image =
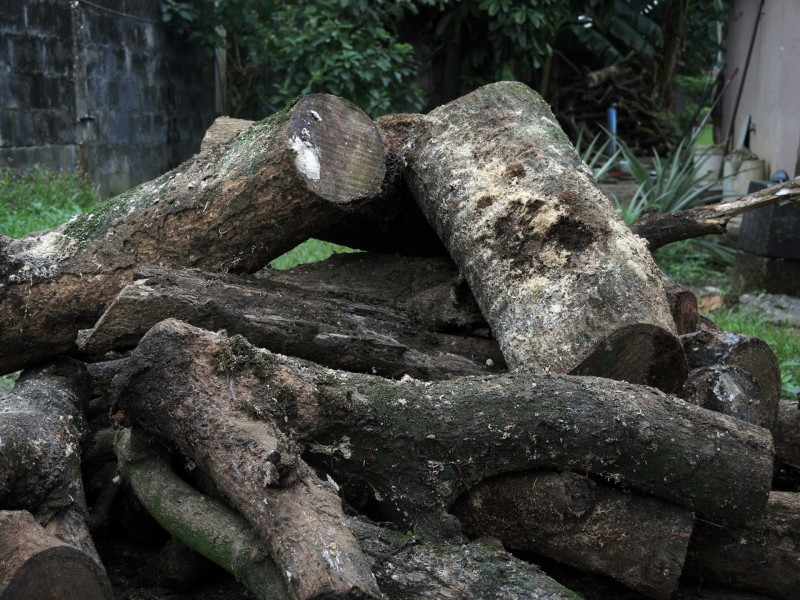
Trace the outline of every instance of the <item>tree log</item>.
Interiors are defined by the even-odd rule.
[[[32,513],[48,532],[85,553],[101,565],[89,531],[87,510],[81,471],[81,443],[87,430],[81,411],[88,398],[88,377],[84,365],[75,360],[61,359],[53,364],[24,371],[11,392],[0,397],[0,438],[3,450],[0,455],[0,508],[13,510],[24,509]]]
[[[800,408],[798,401],[780,400],[778,419],[774,434],[774,441],[777,460],[794,468],[800,470]]]
[[[780,370],[776,356],[767,343],[757,338],[724,331],[707,318],[701,317],[698,320],[698,331],[682,337],[686,358],[690,368],[711,367],[718,365],[728,365],[740,367],[752,376],[760,391],[761,407],[759,411],[761,423],[771,431],[774,431],[781,391]]]
[[[662,274],[662,280],[664,285],[668,303],[671,311],[678,335],[684,335],[696,331],[698,326],[699,310],[697,299],[693,292],[684,286],[673,281],[667,276]]]
[[[393,381],[374,376],[334,371],[255,348],[239,337],[227,338],[168,319],[152,328],[132,354],[128,371],[115,379],[118,406],[148,430],[172,438],[186,449],[192,432],[245,426],[244,411],[275,425],[325,465],[346,492],[368,490],[387,518],[405,526],[439,527],[442,514],[461,493],[484,478],[507,472],[538,468],[551,468],[596,473],[702,513],[708,519],[719,522],[749,521],[763,512],[770,486],[773,456],[771,436],[766,430],[689,404],[648,387],[590,377],[540,376],[527,373],[436,382]],[[268,452],[251,449],[246,454],[261,461]],[[209,440],[203,440],[204,452],[214,453]],[[181,432],[167,432],[177,418]],[[257,489],[259,495],[268,494],[271,488]]]
[[[651,598],[667,600],[677,588],[695,518],[691,511],[655,498],[636,495],[596,483],[584,476],[571,473],[536,472],[501,476],[480,483],[459,498],[452,510],[465,526],[465,532],[471,537],[496,536],[506,548],[533,552],[581,569],[605,574]]]
[[[800,177],[741,197],[731,201],[695,207],[690,209],[673,213],[645,212],[632,227],[632,231],[646,240],[651,251],[673,242],[705,235],[726,233],[727,223],[734,217],[743,213],[769,204],[791,202],[800,202]]]
[[[277,352],[311,360],[330,367],[397,378],[406,374],[421,379],[443,379],[458,375],[496,372],[504,367],[502,356],[493,340],[436,333],[421,330],[412,315],[385,302],[364,298],[346,288],[307,291],[299,287],[274,281],[266,273],[258,281],[188,269],[148,267],[135,271],[134,282],[124,288],[91,330],[81,333],[78,346],[86,352],[97,353],[134,346],[150,327],[166,318],[173,317],[210,330],[226,329],[229,334],[243,334],[254,344]]]
[[[0,510],[0,600],[62,600],[70,598],[79,598],[89,600],[111,600],[113,596],[110,584],[102,567],[94,558],[71,545],[47,533],[28,511],[12,511]]]
[[[686,376],[685,362],[666,301],[659,272],[642,240],[633,235],[596,185],[590,170],[583,164],[542,98],[521,83],[504,82],[485,86],[426,115],[406,156],[408,163],[407,177],[415,198],[463,274],[494,333],[510,368],[542,372],[600,375],[675,391]]]
[[[774,430],[776,422],[776,408],[774,400],[763,392],[750,373],[735,365],[715,365],[708,367],[700,367],[691,371],[680,395],[685,400],[704,408],[722,413],[770,429]]]
[[[89,327],[141,264],[177,264],[220,271],[253,272],[342,215],[341,207],[361,204],[378,193],[384,173],[383,146],[375,124],[353,104],[330,95],[311,95],[239,134],[227,144],[202,152],[169,173],[137,187],[61,227],[15,240],[0,235],[0,373],[6,373],[74,348],[75,337],[79,328]]]
[[[149,394],[151,405],[144,411],[135,411],[137,421],[152,433],[175,444],[185,456],[198,465],[267,542],[270,553],[279,566],[293,597],[304,599],[332,597],[353,598],[377,598],[379,594],[376,584],[356,541],[346,524],[339,499],[332,485],[323,481],[299,458],[296,445],[270,423],[252,419],[259,413],[249,411],[238,396],[232,380],[215,374],[215,369],[236,369],[240,357],[233,351],[217,354],[217,362],[210,361],[204,365],[206,372],[192,372],[196,382],[215,386],[197,394],[197,386],[185,380],[184,395],[165,394],[156,399]],[[172,365],[179,369],[172,374],[179,380],[197,364],[189,356],[185,356]],[[134,360],[127,375],[135,377],[148,370],[148,365]],[[122,405],[127,406],[128,396]]]
[[[794,600],[800,587],[800,493],[782,492],[771,492],[764,518],[743,526],[722,528],[710,524],[698,523],[690,544],[686,567],[686,575],[705,582],[731,588],[763,593],[777,599]]]
[[[166,459],[159,450],[160,443],[147,437],[141,430],[135,428],[118,431],[115,442],[120,471],[148,512],[169,532],[188,546],[235,576],[256,598],[265,600],[287,597],[289,593],[278,566],[264,551],[264,541],[242,516],[216,501],[201,494],[172,472]]]

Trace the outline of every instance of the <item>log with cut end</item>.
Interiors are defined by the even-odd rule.
[[[151,329],[133,353],[125,372],[116,378],[118,401],[125,413],[151,431],[173,438],[183,449],[195,444],[193,431],[216,432],[248,414],[281,431],[329,470],[347,493],[367,493],[388,518],[404,525],[436,526],[442,514],[463,490],[492,475],[534,468],[553,468],[596,473],[702,513],[709,521],[743,522],[763,513],[771,482],[773,455],[771,435],[761,428],[697,407],[648,387],[591,377],[539,376],[528,373],[457,379],[443,382],[394,381],[374,376],[323,369],[311,363],[257,349],[238,336],[229,338],[168,319]],[[265,451],[243,448],[241,460],[261,460]],[[270,494],[271,487],[256,491],[248,488],[225,490],[229,494]],[[207,439],[201,451],[214,454]],[[166,432],[173,422],[179,431]],[[231,480],[221,487],[241,485]],[[220,449],[219,461],[228,453]]]
[[[61,359],[53,363],[24,371],[18,379],[12,391],[0,397],[0,474],[0,508],[29,510],[49,533],[80,550],[101,564],[91,537],[81,471],[81,443],[87,430],[82,411],[88,400],[89,380],[83,363],[68,359]]]
[[[0,373],[6,373],[73,348],[78,329],[92,326],[106,305],[130,279],[136,267],[146,263],[190,266],[222,271],[253,272],[343,215],[341,208],[361,204],[378,193],[384,174],[383,147],[379,132],[372,121],[352,103],[330,95],[313,95],[302,98],[288,109],[250,127],[225,144],[213,147],[199,154],[167,174],[135,188],[63,226],[15,240],[0,235]]]
[[[781,391],[781,376],[777,358],[767,343],[760,339],[745,335],[724,331],[707,318],[702,317],[698,318],[698,331],[682,337],[687,362],[692,369],[727,365],[739,367],[751,375],[759,390],[758,423],[772,431],[776,422]]]
[[[722,528],[699,521],[690,543],[685,572],[685,576],[719,586],[762,593],[779,600],[794,600],[800,587],[800,493],[773,491],[770,496],[765,515],[760,519],[742,526]]]
[[[605,574],[650,598],[667,600],[677,588],[694,522],[694,516],[691,511],[655,498],[637,495],[594,482],[587,477],[573,473],[533,472],[501,476],[482,482],[467,492],[456,502],[451,511],[461,520],[469,537],[496,536],[506,548],[532,552],[587,571]]]
[[[444,379],[457,375],[494,373],[505,366],[494,340],[433,332],[422,329],[412,313],[388,301],[361,295],[348,286],[310,290],[280,281],[294,282],[292,277],[272,277],[276,272],[264,272],[258,281],[188,269],[148,267],[135,271],[133,282],[120,292],[92,330],[80,333],[79,345],[85,352],[96,353],[133,347],[153,324],[171,317],[211,330],[225,329],[229,334],[242,334],[255,345],[277,352],[311,360],[330,367],[397,378],[408,375],[421,379]]]
[[[643,240],[632,234],[594,182],[592,175],[560,128],[547,105],[534,91],[519,83],[503,82],[486,86],[427,114],[417,129],[413,147],[406,153],[408,181],[414,196],[465,277],[493,331],[510,368],[544,372],[600,375],[675,391],[686,375],[685,363],[666,300],[660,276]]]
[[[779,406],[778,418],[774,434],[774,438],[776,454],[776,460],[786,464],[800,471],[800,404],[795,401],[781,399]]]
[[[93,557],[46,532],[27,510],[14,511],[0,510],[0,600],[62,600],[70,598],[79,598],[87,600],[111,600],[113,596],[111,586],[103,568]]]

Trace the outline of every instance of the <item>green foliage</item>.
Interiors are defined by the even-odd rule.
[[[324,260],[336,253],[346,253],[358,251],[347,247],[311,238],[290,251],[270,262],[269,266],[274,269],[282,270],[291,268],[299,264],[310,263]]]
[[[793,398],[800,392],[800,331],[784,324],[778,325],[766,322],[762,318],[758,313],[746,310],[739,305],[729,309],[717,311],[708,315],[718,325],[727,331],[740,333],[764,340],[776,354],[781,369],[782,397]]]
[[[43,230],[57,226],[66,221],[73,215],[81,213],[95,205],[100,199],[97,189],[86,179],[74,173],[59,172],[37,167],[18,172],[6,168],[0,168],[0,233],[13,238],[19,238],[32,231]]]
[[[288,3],[274,0],[228,0],[218,3],[205,0],[162,0],[162,20],[172,23],[206,49],[223,48],[227,51],[227,83],[230,114],[258,119],[277,110],[299,95],[320,92],[335,94],[348,99],[373,116],[394,111],[418,110],[422,104],[421,89],[410,81],[417,72],[413,46],[398,40],[397,24],[406,12],[416,12],[416,3],[410,0],[300,0]]]
[[[727,255],[720,255],[712,248],[695,239],[676,242],[662,247],[653,252],[653,258],[661,270],[674,280],[691,288],[696,288],[706,286],[712,286],[724,289],[729,287],[732,265]]]

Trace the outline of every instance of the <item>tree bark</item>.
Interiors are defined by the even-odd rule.
[[[12,391],[0,398],[0,439],[3,449],[0,458],[0,508],[13,510],[24,509],[32,513],[48,532],[85,553],[101,565],[90,534],[81,470],[81,443],[87,431],[81,410],[88,400],[88,378],[83,364],[73,360],[63,359],[52,364],[23,372]]]
[[[496,536],[506,548],[533,552],[586,571],[603,573],[650,598],[667,600],[677,588],[695,518],[691,511],[652,497],[643,497],[596,483],[583,475],[540,471],[500,476],[480,483],[459,498],[451,511],[464,523],[466,533],[471,537]]]
[[[542,98],[521,83],[503,82],[487,86],[426,114],[407,156],[409,185],[416,199],[466,279],[494,333],[510,368],[542,372],[600,375],[675,391],[686,376],[685,365],[658,271],[643,241],[631,233],[597,186]]]
[[[728,366],[737,366],[752,376],[759,390],[760,403],[759,418],[762,425],[771,431],[775,428],[781,391],[780,370],[776,356],[767,343],[757,338],[724,331],[707,318],[702,317],[698,318],[698,331],[682,337],[687,362],[692,369],[703,367]]]
[[[434,333],[421,329],[411,314],[386,302],[376,301],[346,288],[307,291],[300,287],[273,281],[267,272],[258,281],[188,269],[149,267],[135,271],[132,283],[125,287],[110,305],[93,329],[81,333],[78,346],[89,354],[133,347],[149,328],[166,318],[173,317],[210,330],[226,329],[229,334],[242,334],[257,346],[306,359],[334,368],[398,378],[407,375],[420,379],[443,379],[466,374],[486,374],[503,369],[504,362],[495,342],[491,339]]]
[[[120,471],[148,512],[169,532],[189,547],[235,576],[256,598],[265,600],[288,597],[289,593],[278,565],[263,551],[264,541],[243,517],[222,504],[200,493],[172,472],[166,459],[160,452],[158,442],[151,439],[138,428],[120,430],[114,440]]]
[[[723,528],[699,522],[691,540],[687,562],[686,574],[691,577],[712,584],[766,594],[776,599],[794,600],[800,587],[800,493],[784,492],[771,492],[764,518],[743,526]]]
[[[89,600],[111,600],[113,596],[110,584],[102,567],[95,559],[71,545],[47,533],[26,510],[12,511],[0,510],[0,600],[62,600],[68,598],[79,598]]]
[[[800,407],[797,401],[781,400],[779,406],[778,420],[774,433],[774,439],[776,454],[776,460],[791,466],[796,469],[800,470]]]
[[[645,212],[631,228],[634,233],[647,240],[649,249],[653,251],[663,246],[678,241],[713,234],[725,234],[728,221],[743,213],[769,204],[800,201],[800,177],[741,197],[736,200],[696,207],[683,211],[673,213]]]
[[[361,204],[378,193],[384,174],[383,148],[378,130],[364,113],[347,101],[329,95],[312,95],[239,134],[227,144],[202,152],[169,173],[136,188],[54,230],[32,234],[16,241],[0,235],[0,373],[8,372],[72,349],[78,329],[91,326],[104,308],[130,279],[135,268],[143,264],[176,264],[221,271],[252,272],[304,240],[342,214],[341,208]]]
[[[484,478],[507,472],[537,468],[552,468],[595,473],[700,512],[714,522],[744,522],[762,514],[770,487],[773,453],[771,436],[766,430],[686,403],[650,388],[595,378],[538,376],[526,373],[438,382],[393,381],[373,376],[334,371],[255,348],[239,337],[228,338],[170,320],[153,327],[132,354],[128,371],[115,379],[118,403],[128,417],[194,453],[193,431],[222,430],[241,421],[243,410],[286,432],[290,440],[304,446],[308,457],[323,465],[350,496],[366,490],[372,503],[377,504],[385,517],[404,526],[439,527],[443,513],[461,493]],[[210,440],[203,440],[203,452],[214,453]],[[180,431],[167,431],[179,414]],[[254,458],[268,453],[252,449],[244,453]],[[247,493],[269,494],[268,488]],[[239,483],[226,482],[222,489]]]

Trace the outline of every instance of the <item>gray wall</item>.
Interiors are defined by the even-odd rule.
[[[118,193],[169,170],[196,152],[203,134],[213,119],[213,64],[211,59],[195,50],[161,24],[158,0],[54,0],[0,0],[0,165],[19,168],[35,164],[69,170],[81,170],[99,184],[104,195]]]

